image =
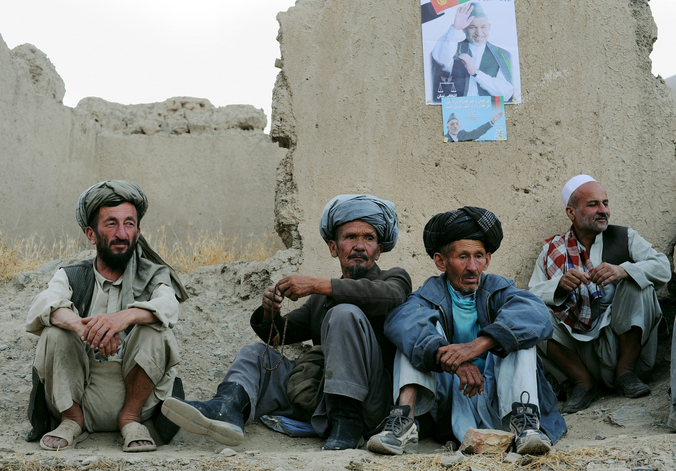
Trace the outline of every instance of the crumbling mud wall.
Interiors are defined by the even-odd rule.
[[[85,98],[74,109],[63,105],[64,83],[45,54],[32,45],[21,45],[10,51],[0,37],[0,161],[3,167],[0,176],[0,231],[20,236],[43,235],[47,241],[58,235],[76,236],[80,232],[74,220],[75,205],[81,191],[100,180],[121,178],[137,182],[148,195],[151,206],[143,228],[151,233],[163,227],[169,239],[197,236],[200,231],[219,231],[243,241],[252,234],[257,238],[269,234],[274,229],[274,195],[276,166],[286,151],[273,143],[263,131],[267,121],[263,111],[248,105],[214,106],[206,99],[179,97],[160,103],[126,106],[95,98]]]
[[[634,227],[659,250],[671,254],[676,230],[676,178],[674,102],[663,80],[652,76],[649,56],[657,31],[646,0],[599,0],[572,4],[519,0],[515,3],[520,52],[523,104],[506,106],[508,142],[443,144],[440,106],[425,106],[419,1],[412,0],[386,4],[371,0],[299,0],[294,7],[279,15],[282,68],[275,88],[271,136],[289,149],[278,176],[277,224],[289,244],[303,249],[301,271],[332,276],[338,271],[318,233],[318,219],[325,203],[336,194],[367,192],[395,201],[400,219],[400,240],[393,252],[382,256],[381,266],[399,265],[409,270],[416,286],[436,271],[422,245],[422,228],[432,215],[465,205],[483,206],[495,212],[504,224],[505,240],[491,262],[490,271],[514,278],[520,287],[526,286],[543,239],[569,228],[559,195],[565,181],[578,173],[590,173],[607,187],[611,204],[611,222]]]

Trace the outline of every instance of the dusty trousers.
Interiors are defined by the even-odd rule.
[[[76,403],[80,404],[84,417],[84,428],[90,432],[118,431],[117,416],[123,407],[126,394],[125,378],[137,364],[148,374],[155,387],[142,409],[142,420],[150,419],[156,405],[170,395],[176,373],[175,367],[179,359],[178,346],[171,329],[158,330],[144,325],[136,325],[125,339],[115,355],[104,362],[94,360],[94,351],[73,332],[56,327],[44,327],[37,345],[34,367],[44,385],[51,413],[60,420],[61,413]]]
[[[391,380],[384,367],[382,353],[374,332],[364,313],[356,306],[349,304],[340,304],[329,310],[323,321],[321,331],[321,343],[325,361],[325,372],[324,394],[311,419],[312,425],[320,435],[325,435],[329,429],[328,414],[332,405],[327,402],[325,394],[346,396],[362,402],[362,414],[365,431],[375,428],[388,413],[391,402]],[[239,383],[246,390],[251,402],[251,414],[245,418],[245,425],[263,415],[279,415],[301,420],[305,415],[304,411],[290,401],[287,395],[287,383],[294,364],[284,356],[278,368],[269,372],[261,365],[261,356],[266,346],[262,344],[251,344],[241,348],[223,381]],[[276,350],[269,348],[265,357],[265,365],[269,368],[276,366],[280,356]]]

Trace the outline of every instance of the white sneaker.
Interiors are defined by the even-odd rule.
[[[515,440],[516,452],[520,454],[528,454],[533,455],[546,454],[551,450],[552,446],[551,440],[540,429],[539,414],[538,407],[529,403],[530,395],[526,390],[521,395],[521,401],[513,403],[512,408],[512,415],[510,421],[510,428],[516,436]],[[525,393],[527,396],[525,403],[523,397]]]
[[[367,443],[367,449],[372,452],[382,454],[395,455],[399,455],[403,453],[417,453],[418,447],[418,424],[413,418],[407,417],[411,410],[410,406],[393,406],[389,414],[377,428],[382,430],[377,434],[372,436]]]

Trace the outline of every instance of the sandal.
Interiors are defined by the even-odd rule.
[[[125,452],[138,452],[155,451],[157,447],[147,428],[143,425],[137,422],[131,422],[122,428],[121,433],[124,440],[122,451]],[[130,447],[129,444],[138,441],[148,441],[152,443],[149,445],[145,445]]]
[[[88,437],[88,433],[81,428],[75,421],[68,419],[64,419],[55,430],[47,433],[41,438],[40,443],[41,448],[49,451],[69,449],[75,447],[76,444],[81,442]],[[49,446],[43,441],[46,436],[54,437],[66,440],[67,445],[63,447],[53,447]]]

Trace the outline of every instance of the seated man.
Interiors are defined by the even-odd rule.
[[[569,378],[574,387],[571,396],[561,411],[571,413],[587,408],[600,392],[599,383],[616,389],[628,397],[639,397],[649,394],[650,388],[643,381],[654,365],[657,351],[658,327],[662,316],[655,290],[669,281],[671,273],[668,258],[657,251],[635,231],[625,227],[609,225],[608,197],[604,188],[588,175],[578,175],[567,182],[561,193],[566,213],[573,224],[567,233],[548,238],[536,262],[528,288],[549,306],[554,329],[553,337],[540,345],[545,356],[545,366],[560,383]]]
[[[147,429],[140,423],[152,417],[157,404],[171,394],[179,358],[178,346],[171,329],[178,319],[177,291],[184,300],[187,296],[176,275],[152,249],[140,232],[140,222],[148,207],[147,198],[137,185],[124,181],[104,181],[91,187],[80,196],[76,211],[77,221],[96,251],[96,258],[59,269],[49,283],[49,287],[37,296],[28,313],[27,331],[40,336],[36,352],[34,368],[44,388],[50,412],[61,424],[41,437],[40,447],[50,450],[70,448],[87,437],[87,432],[120,430],[124,439],[123,451],[151,451],[157,448]]]
[[[394,389],[398,404],[384,422],[384,430],[369,440],[368,449],[379,453],[392,454],[416,450],[419,424],[412,418],[429,413],[435,424],[437,437],[462,439],[469,428],[482,429],[511,429],[516,435],[517,453],[537,454],[546,452],[566,431],[565,422],[558,412],[557,401],[538,361],[535,345],[551,335],[552,328],[546,306],[528,291],[516,289],[513,281],[496,275],[483,274],[503,237],[500,222],[493,213],[482,208],[464,207],[457,210],[435,215],[425,226],[423,237],[426,250],[442,274],[429,279],[401,305],[388,315],[385,325],[385,334],[398,348],[394,372]]]
[[[262,340],[269,342],[274,325],[282,345],[310,340],[323,351],[324,362],[323,379],[318,391],[318,403],[300,405],[289,399],[287,383],[294,364],[276,351],[261,344],[246,345],[240,350],[213,398],[206,402],[166,400],[161,411],[171,420],[188,431],[209,436],[226,445],[238,445],[243,440],[243,426],[268,413],[309,421],[320,436],[330,434],[324,448],[330,450],[357,448],[364,432],[374,428],[388,412],[391,401],[391,372],[395,349],[384,336],[382,328],[387,313],[405,300],[411,289],[410,276],[399,267],[383,271],[375,264],[381,253],[394,249],[398,234],[398,221],[393,203],[368,195],[340,195],[326,205],[320,220],[320,231],[329,248],[331,255],[339,260],[343,277],[330,279],[298,275],[287,276],[264,293],[261,306],[251,315],[251,326]],[[283,297],[296,300],[307,296],[305,304],[282,317],[280,311]]]

